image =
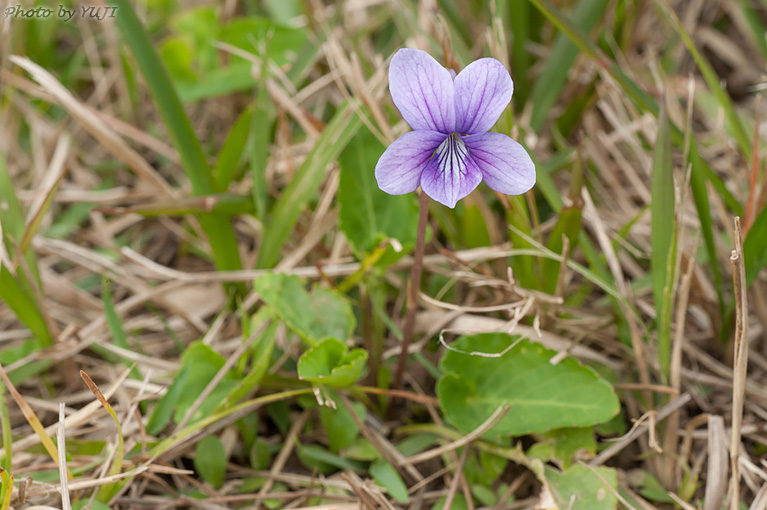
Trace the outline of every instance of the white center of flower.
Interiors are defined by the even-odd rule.
[[[451,133],[439,146],[436,151],[438,167],[444,180],[452,179],[466,173],[466,167],[465,160],[468,155],[468,150],[459,133]]]

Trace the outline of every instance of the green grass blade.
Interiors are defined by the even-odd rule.
[[[167,69],[156,52],[144,28],[127,0],[116,0],[114,4],[120,13],[116,18],[117,24],[136,60],[162,117],[174,146],[178,150],[184,170],[190,181],[195,196],[215,193],[215,181],[202,149],[175,89]],[[198,217],[208,238],[218,270],[233,270],[242,269],[235,232],[228,218],[218,214],[203,214]],[[238,285],[238,292],[244,292],[244,285]]]
[[[660,116],[652,167],[651,184],[652,201],[651,206],[651,264],[654,300],[659,319],[662,314],[662,305],[664,289],[667,281],[666,267],[673,234],[673,224],[671,220],[674,214],[675,197],[673,175],[673,166],[671,156],[671,141],[669,135],[669,122],[664,108]]]
[[[257,263],[258,268],[273,267],[278,261],[283,244],[289,239],[293,229],[303,209],[315,194],[324,180],[327,166],[343,149],[362,125],[362,121],[348,102],[344,102],[324,131],[302,165],[297,171],[294,178],[284,191],[272,210],[269,220],[265,225],[264,237]],[[373,172],[374,168],[359,170]]]
[[[7,168],[4,157],[0,153],[0,206],[0,221],[2,225],[3,239],[6,243],[6,248],[10,258],[14,257],[12,243],[21,243],[27,229],[25,215],[16,195],[15,188]],[[41,282],[35,254],[32,249],[23,254],[30,272],[35,280],[37,285],[41,288]]]
[[[235,177],[237,169],[248,139],[253,111],[250,107],[243,111],[231,129],[218,155],[214,173],[216,191],[220,193],[227,191],[229,185]]]
[[[109,282],[106,278],[102,278],[102,300],[106,322],[111,335],[113,343],[117,346],[127,350],[132,350],[128,343],[127,338],[123,324],[115,308],[110,287]],[[141,380],[141,374],[136,367],[132,367],[130,376],[135,379]],[[126,367],[130,368],[135,364],[126,358],[121,358],[123,363]]]
[[[673,8],[664,0],[656,0],[670,20],[673,27],[682,40],[695,61],[708,86],[714,94],[723,110],[734,136],[746,160],[750,160],[751,150],[751,143],[740,121],[731,98],[722,86],[721,81],[711,66],[696,48],[693,42]]]
[[[750,37],[761,54],[762,58],[767,59],[767,40],[764,35],[767,33],[767,27],[762,21],[760,15],[762,10],[755,8],[753,0],[737,0],[744,18],[750,30]]]
[[[521,105],[526,104],[529,93],[528,71],[531,64],[530,54],[526,46],[530,39],[531,18],[532,14],[529,3],[525,1],[507,2],[496,1],[496,10],[503,20],[503,25],[511,27],[512,47],[512,55],[511,64],[515,88],[514,95],[516,104]]]
[[[0,268],[0,300],[4,302],[16,315],[21,322],[25,325],[40,342],[43,347],[48,347],[54,344],[46,323],[45,319],[38,306],[36,299],[28,294],[19,282],[3,264]]]
[[[746,282],[749,287],[757,277],[759,273],[767,264],[767,223],[767,207],[765,207],[756,219],[749,230],[744,241],[744,262],[746,274]]]
[[[2,436],[2,444],[4,455],[2,459],[0,459],[0,468],[4,469],[8,472],[10,472],[12,467],[12,442],[13,444],[9,406],[6,404],[5,387],[4,385],[0,387],[0,433]]]
[[[566,83],[571,69],[578,54],[578,47],[562,32],[558,37],[541,73],[537,80],[531,97],[532,111],[530,125],[534,131],[539,132],[543,125],[551,108],[557,100],[562,89]],[[586,33],[592,30],[605,11],[608,0],[580,0],[575,7],[572,14],[572,23]],[[525,4],[528,2],[516,2],[520,4]]]
[[[256,94],[254,107],[255,113],[252,118],[251,131],[253,137],[252,142],[250,165],[250,170],[253,181],[252,194],[256,215],[261,221],[265,220],[269,204],[268,184],[266,177],[266,171],[271,143],[271,128],[274,115],[274,107],[267,91],[268,65],[262,65],[261,74],[257,85],[258,89]]]
[[[14,478],[9,471],[2,468],[0,468],[0,510],[8,510],[13,494],[13,486]]]
[[[598,65],[606,70],[638,107],[658,117],[660,108],[656,101],[632,80],[612,61],[576,26],[549,0],[530,0],[557,28],[570,37],[579,49],[595,61]],[[714,239],[707,185],[709,179],[721,194],[720,187],[716,186],[718,179],[713,179],[714,174],[704,159],[700,157],[694,137],[690,141],[688,158],[692,165],[691,178],[691,185],[693,197],[699,217],[704,240],[709,258],[709,263],[714,279],[714,283],[718,293],[720,310],[724,310],[723,294],[721,292],[722,280],[721,273],[717,260],[718,256]],[[681,130],[674,124],[670,123],[672,143],[681,148],[684,144],[684,137]]]

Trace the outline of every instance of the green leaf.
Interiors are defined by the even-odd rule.
[[[268,273],[255,280],[255,288],[263,300],[283,321],[309,344],[314,346],[319,340],[329,337],[345,339],[350,337],[356,322],[351,305],[347,299],[333,290],[317,286],[311,294],[304,289],[302,280],[297,276],[278,273]]]
[[[556,353],[528,340],[499,333],[459,337],[454,347],[465,352],[447,351],[440,364],[444,374],[437,383],[437,396],[448,420],[465,432],[473,431],[500,407],[510,404],[511,408],[504,418],[492,429],[494,433],[517,435],[544,432],[553,428],[587,426],[610,420],[620,409],[619,402],[611,385],[589,368],[581,365],[574,359],[567,358],[554,365],[550,361]],[[497,355],[506,349],[506,353],[498,357],[489,357],[467,353],[471,351]]]
[[[218,437],[214,435],[208,435],[198,442],[195,449],[194,465],[197,472],[203,479],[215,488],[219,488],[223,485],[224,477],[226,473],[227,457],[226,451]]]
[[[419,433],[408,437],[396,445],[397,450],[406,457],[409,457],[426,450],[434,445],[439,439],[438,435],[431,433]]]
[[[319,411],[320,417],[328,437],[328,448],[334,453],[338,453],[352,444],[359,434],[359,429],[353,417],[346,406],[341,406],[336,409],[333,409],[327,406],[322,406]],[[365,413],[365,405],[355,402],[351,405],[360,421],[364,421]]]
[[[366,128],[359,131],[339,157],[340,175],[338,198],[340,207],[339,225],[359,259],[374,250],[384,238],[395,238],[403,245],[414,245],[417,231],[418,209],[416,202],[411,195],[391,196],[380,190],[376,182],[374,173],[375,165],[386,147]]]
[[[465,497],[461,491],[456,493],[452,503],[450,507],[446,509],[444,507],[446,500],[446,496],[441,497],[431,508],[434,510],[470,510]]]
[[[357,348],[347,352],[347,346],[342,342],[334,338],[328,338],[302,354],[298,363],[298,372],[299,378],[316,384],[322,384],[332,387],[348,387],[355,383],[362,374],[369,354],[363,349]]]
[[[183,37],[173,37],[166,40],[159,48],[159,53],[173,78],[177,81],[186,81],[193,82],[197,79],[196,74],[193,68],[193,57],[195,51],[188,39]]]
[[[111,507],[105,503],[97,500],[90,501],[90,499],[82,499],[82,500],[72,503],[72,510],[80,510],[85,507],[91,510],[111,510]]]
[[[264,470],[268,468],[271,462],[271,448],[267,442],[259,438],[253,444],[250,450],[249,456],[251,468],[255,470]]]
[[[207,73],[204,80],[197,80],[179,79],[174,82],[180,99],[184,103],[193,103],[205,99],[215,98],[236,92],[251,90],[255,83],[251,70],[251,65],[239,62],[228,66],[214,69]]]
[[[252,350],[252,356],[253,360],[249,372],[229,394],[217,409],[222,410],[227,407],[232,406],[252,392],[258,386],[270,367],[272,360],[272,353],[274,349],[274,340],[278,324],[276,321],[272,321],[265,329],[255,341]],[[258,312],[254,318],[254,322],[261,319],[268,314]]]
[[[545,476],[552,494],[559,507],[571,510],[615,510],[618,502],[615,492],[617,491],[617,476],[614,469],[603,467],[591,468],[582,464],[577,464],[562,472],[550,467],[545,467]]]
[[[584,427],[580,428],[566,428],[553,430],[546,433],[540,442],[535,444],[528,451],[526,455],[539,458],[544,462],[555,462],[559,466],[566,469],[571,466],[580,454],[584,453],[593,456],[596,452],[596,444],[593,427]]]
[[[743,247],[744,253],[744,262],[747,286],[750,286],[756,279],[761,270],[767,265],[767,231],[767,207],[765,207],[753,223],[745,238]]]
[[[172,417],[177,423],[181,421],[194,402],[224,364],[224,358],[210,347],[199,342],[193,342],[183,353],[180,366],[167,392],[158,402],[154,409],[147,425],[147,429],[150,434],[156,435],[165,427]],[[237,386],[239,380],[231,370],[205,400],[192,417],[191,423],[210,415],[219,403]]]
[[[649,500],[661,503],[675,504],[674,500],[670,497],[668,492],[658,480],[657,478],[650,473],[646,471],[642,473],[642,477],[638,484],[639,493],[645,498]]]
[[[398,502],[405,503],[409,503],[408,491],[406,486],[396,469],[389,463],[383,459],[379,459],[370,466],[369,471],[375,482],[386,489],[389,495]]]
[[[344,448],[342,454],[344,458],[355,460],[372,462],[380,458],[381,454],[380,452],[370,441],[363,437],[357,437],[348,447]]]
[[[328,451],[322,447],[317,445],[303,445],[299,444],[296,449],[297,455],[304,465],[310,469],[317,468],[320,473],[328,474],[338,470],[349,470],[360,474],[364,471],[362,463],[345,459]]]

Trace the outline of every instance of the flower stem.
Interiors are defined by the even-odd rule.
[[[397,390],[401,387],[402,379],[415,324],[416,313],[418,307],[417,302],[421,281],[425,244],[426,228],[428,221],[429,198],[422,190],[420,194],[418,227],[414,257],[408,288],[406,313],[401,352],[398,359],[392,389]]]

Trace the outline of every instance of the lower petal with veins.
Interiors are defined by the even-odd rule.
[[[456,132],[446,138],[439,146],[427,165],[421,176],[421,188],[433,199],[453,209],[457,202],[469,194],[478,186],[482,179],[482,173],[474,161],[461,137]]]

